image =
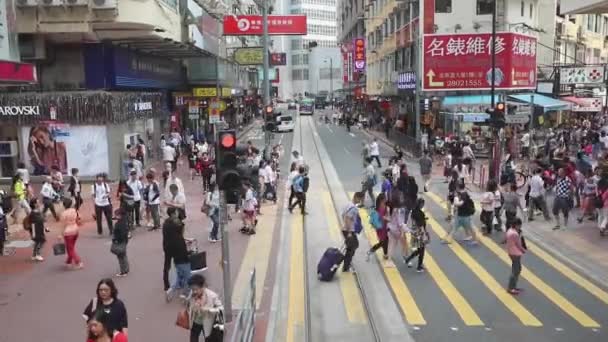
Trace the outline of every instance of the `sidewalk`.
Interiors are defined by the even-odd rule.
[[[596,222],[587,220],[580,224],[576,220],[579,214],[580,209],[572,210],[568,228],[554,231],[554,221],[545,221],[542,217],[537,215],[535,221],[526,223],[526,235],[532,241],[558,258],[576,268],[584,274],[600,283],[608,284],[608,237],[600,237]],[[392,150],[393,143],[383,133],[371,130],[363,130],[364,133],[372,138],[374,137],[383,142]],[[435,166],[433,170],[433,179],[443,179],[443,167],[441,161],[435,160]],[[481,195],[482,190],[479,186],[479,174],[480,170],[479,166],[474,178],[474,192],[476,197]],[[547,198],[547,204],[550,211],[552,207],[552,195]],[[484,161],[487,169],[487,160],[480,160],[476,163],[481,166]],[[408,154],[409,159],[414,157]]]

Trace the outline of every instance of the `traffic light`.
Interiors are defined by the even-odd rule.
[[[505,127],[506,124],[505,119],[505,111],[506,107],[504,102],[498,102],[493,109],[488,109],[487,108],[486,113],[490,115],[490,118],[488,122],[492,127],[497,128],[501,128]]]
[[[274,109],[272,105],[269,105],[265,107],[265,130],[271,132],[275,131],[276,123],[274,113]]]
[[[235,204],[238,199],[238,193],[241,188],[241,179],[238,168],[237,141],[235,130],[223,130],[218,133],[216,164],[216,177],[219,190],[225,191],[227,203],[231,204]],[[236,193],[236,200],[234,194]]]

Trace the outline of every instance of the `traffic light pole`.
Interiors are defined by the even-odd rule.
[[[495,80],[496,76],[495,72],[496,62],[496,4],[497,6],[496,0],[494,0],[492,8],[492,35],[491,42],[492,40],[491,51],[491,92],[490,90],[491,106],[492,110],[495,110]],[[489,179],[497,179],[499,174],[500,156],[499,131],[496,127],[491,127],[494,143],[491,149],[491,155],[489,169]]]
[[[272,105],[270,98],[270,91],[269,68],[269,43],[268,24],[269,0],[262,0],[263,4],[262,5],[263,26],[262,47],[264,52],[263,55],[263,75],[264,97],[264,111],[266,107]],[[270,132],[265,128],[265,147],[266,155],[264,155],[264,158],[268,158],[269,149],[270,141]],[[266,122],[268,115],[264,112],[264,127],[266,127]]]
[[[219,214],[219,231],[221,232],[222,242],[222,258],[223,284],[224,313],[225,321],[229,323],[232,321],[232,295],[231,272],[230,264],[229,241],[228,231],[227,231],[226,227],[228,212],[226,201],[225,191],[221,190],[219,192],[220,201]]]

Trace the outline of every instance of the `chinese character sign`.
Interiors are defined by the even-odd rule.
[[[365,70],[366,63],[365,38],[356,38],[354,41],[354,72],[364,72]]]
[[[263,35],[263,21],[261,15],[225,15],[223,19],[223,28],[225,36],[254,35]],[[307,24],[306,15],[268,15],[268,31],[269,35],[307,35]]]
[[[403,72],[398,75],[397,88],[400,90],[415,90],[416,88],[416,74],[413,72]]]
[[[491,67],[492,49],[494,45],[496,53],[495,87],[499,89],[534,89],[536,85],[536,38],[529,36],[513,33],[498,33],[493,43],[491,34],[437,34],[425,35],[424,39],[423,90],[453,90],[486,89],[491,88],[492,72]]]

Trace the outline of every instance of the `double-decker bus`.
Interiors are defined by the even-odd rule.
[[[300,104],[299,107],[299,114],[302,115],[314,115],[315,103],[313,99],[303,99]]]

